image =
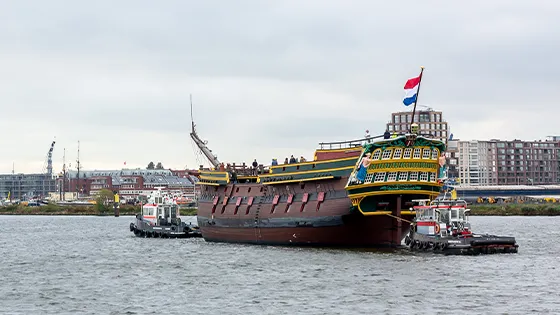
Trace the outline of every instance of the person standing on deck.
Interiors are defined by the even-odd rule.
[[[257,175],[257,171],[258,163],[256,159],[254,159],[253,163],[252,161],[253,171],[253,175]]]
[[[367,169],[371,163],[371,153],[367,152],[365,155],[362,159],[360,166],[357,172],[356,178],[357,178],[359,184],[362,184],[365,180],[365,178],[367,174]]]
[[[388,129],[384,132],[383,137],[385,139],[389,139],[391,135]]]

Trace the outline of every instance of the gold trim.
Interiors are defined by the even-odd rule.
[[[396,190],[392,191],[383,191],[369,192],[357,194],[349,194],[348,197],[353,198],[371,196],[389,194],[425,194],[433,196],[437,196],[441,193],[437,192],[430,191],[424,190]]]
[[[335,168],[331,168],[315,170],[306,171],[292,172],[277,173],[265,175],[260,175],[259,178],[276,177],[288,175],[308,174],[313,173],[329,172],[342,170],[351,169],[352,169],[356,166],[347,166],[345,167]]]
[[[270,166],[271,171],[275,169],[280,169],[284,167],[288,168],[288,167],[305,165],[318,164],[330,163],[351,160],[356,160],[358,159],[357,155],[356,157],[352,157],[335,159],[326,160],[318,161],[309,161],[301,163],[283,164],[282,164],[275,166]]]
[[[416,213],[416,211],[404,210],[405,211],[401,210],[401,215],[415,215]]]
[[[279,184],[290,183],[308,181],[319,180],[328,179],[332,179],[335,177],[333,176],[326,176],[322,177],[311,178],[301,179],[291,180],[272,182],[262,183],[262,185],[270,185]]]
[[[216,171],[201,171],[200,174],[206,174],[204,173],[210,174],[227,175],[228,175],[228,172]]]
[[[398,184],[407,185],[428,185],[436,187],[439,187],[444,186],[436,182],[422,181],[393,181],[387,182],[383,181],[385,182],[378,182],[363,184],[346,186],[347,190],[349,187],[356,188],[361,188],[377,186],[392,185],[400,185]]]
[[[222,177],[206,176],[202,176],[201,174],[200,179],[212,180],[223,181],[228,181],[228,178],[226,177]]]
[[[198,181],[197,184],[204,185],[219,186],[220,186],[220,184],[214,183],[210,183]]]
[[[384,211],[368,212],[363,212],[360,208],[359,210],[364,216],[377,215],[385,215],[393,213],[390,211]]]

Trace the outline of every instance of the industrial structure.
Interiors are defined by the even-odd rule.
[[[56,183],[53,174],[52,157],[55,145],[55,141],[53,141],[47,153],[41,173],[29,174],[15,173],[15,169],[12,170],[12,174],[4,174],[0,175],[0,197],[4,199],[8,198],[12,200],[18,200],[47,197],[50,192],[56,191]]]

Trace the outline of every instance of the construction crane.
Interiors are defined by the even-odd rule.
[[[54,148],[56,141],[53,141],[47,154],[41,173],[45,174],[45,173],[51,176],[52,176],[52,169],[53,171],[52,162],[52,156]]]

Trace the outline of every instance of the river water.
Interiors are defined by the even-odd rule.
[[[201,239],[148,239],[135,237],[128,226],[134,217],[10,216],[0,216],[0,314],[450,314],[458,312],[472,314],[560,314],[560,242],[559,217],[470,217],[475,231],[515,236],[520,246],[519,253],[470,257],[410,253],[406,250],[356,250],[300,248],[208,243]]]

